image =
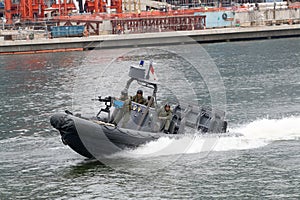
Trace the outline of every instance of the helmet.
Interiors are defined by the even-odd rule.
[[[128,95],[128,92],[126,88],[122,90],[121,93],[123,95]]]
[[[139,94],[143,95],[143,91],[141,90],[137,90],[137,94]]]

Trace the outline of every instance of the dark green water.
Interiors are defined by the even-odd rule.
[[[300,149],[299,145],[300,127],[300,38],[288,39],[227,43],[205,45],[196,51],[189,45],[148,49],[144,54],[142,50],[113,50],[101,50],[90,52],[80,52],[30,55],[0,56],[0,104],[0,199],[209,199],[213,198],[226,199],[299,199],[300,171]],[[124,152],[112,159],[118,167],[106,166],[96,161],[86,160],[61,143],[58,133],[50,127],[49,118],[53,113],[67,109],[88,114],[95,114],[99,105],[89,100],[95,96],[112,94],[117,95],[126,79],[128,66],[146,57],[154,60],[157,74],[162,83],[159,95],[162,102],[169,94],[173,99],[186,100],[196,99],[205,104],[213,104],[210,96],[213,92],[226,95],[225,104],[230,132],[243,134],[239,137],[221,137],[214,141],[208,151],[202,145],[209,140],[204,137],[186,137],[174,143],[179,147],[170,152],[160,148],[170,143],[170,139],[164,138],[135,150]],[[190,53],[192,59],[201,58],[201,64],[203,70],[216,66],[224,87],[213,88],[208,82],[213,79],[195,71],[180,55],[174,53],[174,49]],[[178,149],[187,143],[190,145],[183,151]],[[150,152],[156,152],[155,156]]]

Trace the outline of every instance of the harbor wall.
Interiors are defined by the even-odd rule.
[[[157,33],[130,34],[114,35],[104,35],[85,37],[61,38],[18,41],[0,41],[0,54],[36,53],[44,52],[65,51],[77,51],[112,48],[127,48],[164,45],[181,44],[196,42],[200,43],[215,42],[225,42],[241,40],[266,39],[289,37],[300,37],[300,25],[285,25],[281,26],[261,26],[244,28],[240,27],[217,29],[212,29],[192,31],[165,32]]]

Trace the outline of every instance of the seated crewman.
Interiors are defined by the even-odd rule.
[[[171,105],[167,104],[163,107],[161,107],[158,111],[158,117],[161,121],[161,129],[159,129],[164,131],[164,133],[169,133],[168,131],[170,126],[170,122],[172,117],[172,112],[170,108],[170,106]]]
[[[141,90],[137,90],[137,91],[136,95],[131,98],[132,101],[143,105],[146,105],[147,101],[146,100],[143,96],[143,91]]]

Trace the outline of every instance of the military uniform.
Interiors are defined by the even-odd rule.
[[[130,99],[134,102],[144,105],[146,105],[147,102],[146,99],[145,100],[143,96],[139,97],[137,96],[139,95],[136,95],[134,96]]]
[[[171,109],[168,111],[165,110],[165,107],[161,107],[158,111],[158,116],[161,121],[161,130],[164,129],[164,132],[167,132],[170,126],[170,122],[172,117],[172,113]]]
[[[130,118],[131,103],[131,99],[127,95],[120,95],[122,96],[118,99],[124,102],[123,106],[120,108],[115,108],[114,112],[113,113],[113,118],[114,116],[113,122],[114,124],[118,124],[121,120],[123,117],[122,127],[124,127],[129,120]]]

